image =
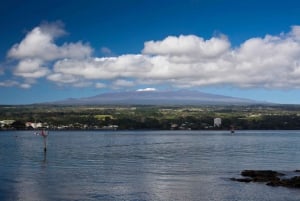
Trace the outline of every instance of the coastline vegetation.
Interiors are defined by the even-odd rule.
[[[20,130],[33,129],[36,128],[27,123],[38,123],[44,127],[55,130],[60,129],[80,130],[84,129],[88,130],[107,129],[130,130],[218,130],[229,130],[233,125],[236,130],[295,130],[300,129],[300,105],[250,105],[246,106],[236,105],[224,106],[220,105],[212,106],[121,106],[73,106],[51,105],[35,105],[13,106],[0,106],[0,122],[2,122],[0,130],[16,129]],[[214,118],[221,118],[222,122],[221,126],[214,126]],[[4,124],[5,120],[13,120],[12,124]]]

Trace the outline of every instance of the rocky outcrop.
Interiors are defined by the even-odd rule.
[[[281,186],[291,188],[300,188],[300,176],[293,176],[289,178],[286,178],[286,174],[270,170],[245,170],[241,172],[241,176],[243,176],[243,178],[231,178],[232,181],[244,182],[247,183],[252,182],[256,182],[265,183],[266,185],[273,186]],[[297,170],[293,172],[296,173],[300,173],[300,171],[298,170]]]

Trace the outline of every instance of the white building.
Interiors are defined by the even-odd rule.
[[[222,122],[221,118],[214,118],[214,127],[221,127],[222,123]]]
[[[44,125],[40,122],[36,123],[29,122],[26,122],[25,126],[26,124],[26,127],[31,127],[35,129],[42,128],[43,126]]]
[[[0,127],[3,127],[8,125],[8,126],[14,123],[16,121],[14,120],[1,120],[0,123]]]

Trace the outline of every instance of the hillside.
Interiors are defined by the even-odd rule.
[[[180,90],[178,91],[137,91],[125,92],[105,93],[90,97],[76,99],[72,98],[64,100],[54,102],[51,104],[74,105],[242,105],[262,103],[254,100],[245,99],[226,96],[212,94],[195,91],[185,90]]]

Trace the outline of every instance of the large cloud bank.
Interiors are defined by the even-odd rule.
[[[166,84],[175,87],[192,87],[214,85],[230,85],[238,87],[283,88],[300,88],[300,26],[292,26],[290,33],[282,33],[276,36],[268,35],[261,38],[251,38],[237,47],[232,47],[227,37],[223,35],[216,36],[207,40],[198,36],[192,35],[169,36],[160,41],[151,41],[145,42],[143,50],[138,54],[130,54],[111,57],[95,57],[91,45],[80,42],[56,44],[56,39],[66,33],[63,27],[58,23],[40,25],[28,33],[22,41],[14,45],[8,52],[7,57],[17,62],[13,70],[14,76],[23,78],[23,83],[19,86],[27,88],[36,83],[37,79],[44,78],[57,84],[78,87],[92,86],[96,88],[124,88],[136,86],[140,84],[154,86],[160,84]],[[18,82],[14,80],[5,80],[0,86],[15,86]]]

